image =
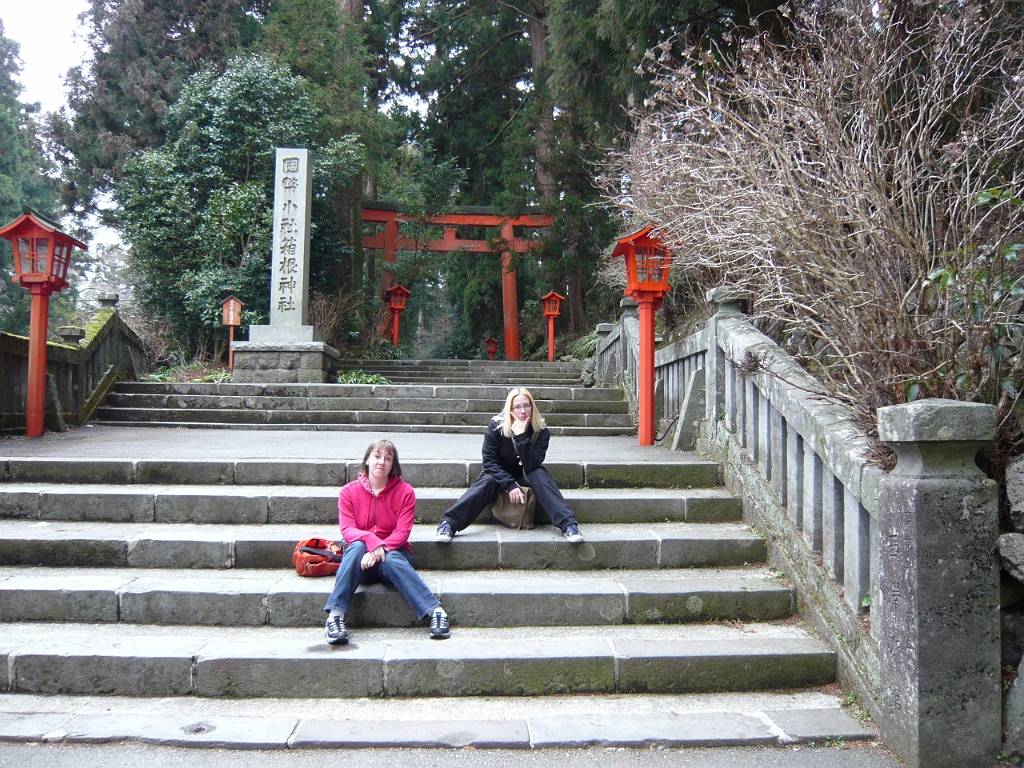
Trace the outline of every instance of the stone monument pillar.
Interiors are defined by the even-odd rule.
[[[975,455],[996,433],[995,406],[936,399],[878,409],[879,437],[899,454],[896,469],[881,479],[879,494],[879,576],[871,610],[873,622],[879,622],[882,738],[910,768],[986,768],[995,764],[1000,745],[1001,715],[999,565],[995,549],[998,533],[998,487],[977,468]]]
[[[270,324],[249,326],[249,342],[237,342],[233,345],[235,365],[233,380],[238,382],[321,383],[330,380],[337,371],[338,352],[323,342],[318,330],[308,324],[308,297],[312,187],[312,172],[308,149],[277,148],[275,160],[275,186],[273,220],[272,272],[270,298]]]

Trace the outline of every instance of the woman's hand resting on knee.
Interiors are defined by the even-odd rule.
[[[376,549],[365,554],[361,561],[361,567],[363,571],[373,567],[377,564],[385,559],[386,553],[386,549],[383,544]]]

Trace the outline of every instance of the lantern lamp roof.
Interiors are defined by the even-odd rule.
[[[27,206],[23,206],[23,214],[19,218],[0,229],[0,236],[9,239],[16,237],[27,228],[40,228],[63,238],[82,250],[87,250],[88,246],[69,235],[61,229],[58,224]]]
[[[411,291],[400,284],[396,284],[385,290],[388,294],[401,292],[405,294],[406,296],[411,295]]]
[[[653,245],[658,247],[667,248],[661,231],[653,225],[647,225],[639,230],[623,237],[618,240],[611,255],[613,258],[617,257],[624,256],[630,246],[638,246]]]
[[[565,301],[565,298],[553,290],[546,294],[540,298],[540,301],[545,301],[551,298],[556,298],[561,301]]]

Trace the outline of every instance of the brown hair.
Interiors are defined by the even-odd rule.
[[[368,460],[370,456],[374,451],[379,449],[390,453],[393,459],[393,464],[388,477],[395,478],[401,478],[402,472],[396,447],[390,440],[384,439],[380,439],[370,444],[366,450],[360,467],[359,474],[363,476],[369,476],[368,464]]]

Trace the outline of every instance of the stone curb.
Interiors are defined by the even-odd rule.
[[[13,457],[0,459],[0,482],[11,484],[45,483],[60,486],[70,484],[106,485],[269,485],[338,487],[357,478],[361,458],[330,460],[269,460],[265,459],[205,461],[201,460],[54,459]],[[603,461],[551,462],[544,465],[562,489],[583,487],[613,489],[713,488],[721,485],[720,464],[712,461],[695,460],[684,462]],[[418,488],[466,488],[481,472],[481,461],[402,461],[403,478]],[[11,490],[0,485],[0,490]]]
[[[754,532],[736,524],[649,523],[587,525],[584,544],[570,545],[552,525],[516,532],[496,525],[473,525],[449,543],[436,543],[432,526],[414,526],[410,539],[418,569],[451,571],[503,569],[524,570],[581,570],[716,567],[765,562],[766,542]],[[296,542],[314,535],[338,539],[337,524],[315,528],[305,525],[276,525],[254,526],[206,524],[71,522],[38,523],[31,520],[1,520],[0,525],[0,565],[28,565],[157,568],[257,569],[292,568],[291,558]]]
[[[34,638],[0,648],[0,662],[8,672],[11,692],[41,694],[112,694],[126,696],[179,696],[263,698],[450,696],[492,695],[539,696],[573,693],[676,693],[755,690],[826,685],[835,680],[836,655],[819,641],[808,638],[749,638],[730,640],[630,640],[537,638],[528,643],[511,639],[430,641],[424,640],[353,642],[345,646],[261,638],[246,641],[184,637],[125,636],[118,638]]]
[[[72,485],[11,483],[1,487],[0,520],[40,520],[58,522],[129,523],[264,524],[307,524],[336,526],[338,518],[338,486],[168,485],[145,484],[119,485]],[[742,504],[726,490],[717,488],[635,490],[618,488],[565,489],[563,494],[581,525],[673,522],[716,523],[739,522]],[[463,493],[463,488],[421,487],[417,493],[416,522],[435,525]],[[487,507],[479,520],[480,524],[496,523]],[[538,526],[550,523],[542,509],[534,517]]]
[[[480,578],[470,573],[456,574],[421,571],[423,578],[449,614],[453,626],[496,627],[684,623],[716,620],[771,621],[792,615],[794,599],[792,588],[765,574],[696,574],[693,578],[609,577],[554,580],[540,576],[506,579]],[[318,627],[323,623],[323,606],[333,586],[333,578],[305,579],[292,573],[276,575],[263,571],[242,572],[229,578],[212,578],[206,573],[148,576],[145,571],[125,575],[77,573],[71,578],[57,568],[0,577],[0,614],[5,620],[28,622],[50,621],[237,626]],[[400,627],[421,624],[395,588],[379,585],[361,585],[346,617],[349,627]]]
[[[441,426],[425,424],[400,425],[296,423],[239,423],[180,421],[126,421],[98,418],[95,423],[101,426],[117,428],[205,429],[250,430],[263,432],[282,431],[365,432],[396,434],[414,433],[419,434],[484,434],[486,426]],[[613,436],[629,436],[637,434],[635,427],[567,427],[549,426],[552,436],[600,437]]]
[[[101,743],[138,742],[163,746],[249,749],[425,748],[526,749],[608,747],[640,748],[663,747],[669,748],[779,745],[824,741],[828,739],[859,740],[874,739],[875,733],[838,708],[741,713],[717,712],[681,714],[657,713],[633,716],[586,714],[512,720],[410,721],[319,720],[280,716],[212,716],[204,718],[116,713],[96,715],[52,714],[0,714],[0,742]]]

